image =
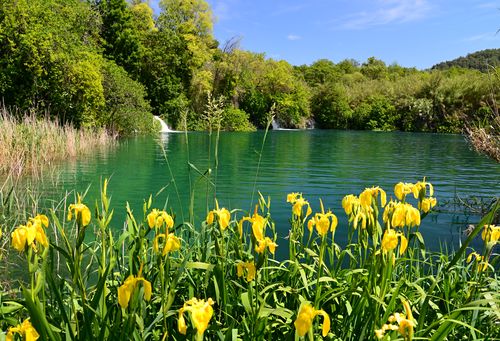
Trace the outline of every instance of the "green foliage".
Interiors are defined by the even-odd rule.
[[[5,0],[0,5],[0,93],[6,106],[14,106],[23,110],[34,107],[41,111],[47,109],[63,123],[70,122],[77,127],[105,127],[124,133],[150,130],[145,114],[147,110],[166,119],[174,128],[188,127],[199,130],[205,127],[203,117],[207,102],[207,92],[226,98],[229,105],[248,113],[251,125],[247,126],[241,112],[230,112],[235,121],[221,129],[236,129],[240,126],[264,128],[268,124],[268,111],[275,103],[275,120],[283,127],[303,129],[312,118],[321,128],[459,132],[463,130],[465,122],[476,121],[488,124],[492,119],[485,108],[495,108],[499,100],[499,80],[478,71],[455,67],[431,71],[419,71],[394,64],[388,65],[374,57],[361,64],[353,59],[336,63],[323,58],[309,65],[293,67],[286,61],[269,59],[264,55],[238,49],[239,39],[230,40],[221,50],[213,37],[213,15],[207,1],[162,0],[157,18],[146,1],[106,0]],[[498,57],[498,50],[487,50],[468,56],[471,66],[488,63],[494,66]],[[137,89],[136,94],[126,101],[125,94],[132,94],[131,89]],[[142,84],[144,92],[130,78]],[[125,74],[110,63],[123,67]],[[462,62],[449,64],[464,66]]]
[[[353,114],[353,112],[349,106],[347,94],[344,85],[328,83],[317,87],[311,101],[313,115],[319,127],[329,129],[345,129],[349,127],[349,122]]]
[[[99,4],[99,8],[103,22],[101,34],[104,40],[105,56],[114,61],[132,75],[135,76],[139,73],[142,48],[136,27],[142,24],[147,27],[148,22],[143,23],[137,22],[141,19],[146,20],[146,17],[140,18],[142,5],[135,5],[140,7],[135,10],[135,26],[134,24],[132,11],[126,0],[102,0]]]
[[[369,129],[376,130],[381,130],[388,131],[396,129],[396,123],[399,118],[395,107],[386,97],[378,96],[368,97],[367,101],[371,108],[367,124]]]
[[[180,37],[167,30],[160,29],[156,32],[151,32],[146,36],[145,41],[146,51],[144,55],[141,71],[140,82],[145,85],[150,102],[154,113],[166,118],[169,123],[176,127],[178,126],[181,112],[186,109],[188,105],[187,94],[189,88],[191,77],[191,70],[189,64],[189,54],[184,40]]]
[[[475,69],[484,72],[492,71],[490,69],[500,66],[500,49],[487,49],[485,50],[479,51],[471,53],[464,57],[460,57],[450,61],[442,62],[432,66],[432,70],[433,69],[445,70],[454,67],[466,68],[471,69]]]
[[[121,135],[128,134],[135,131],[146,133],[150,133],[154,131],[153,126],[153,119],[149,103],[145,100],[146,92],[143,86],[136,81],[132,80],[126,71],[112,62],[106,61],[103,72],[104,76],[103,86],[106,97],[106,106],[102,124]]]
[[[227,107],[224,112],[222,124],[222,129],[229,131],[254,131],[255,127],[249,122],[249,115],[245,112],[243,110],[237,109],[233,107]]]

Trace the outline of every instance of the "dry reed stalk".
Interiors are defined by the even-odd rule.
[[[23,113],[16,110],[10,111],[3,107],[0,111],[0,174],[18,177],[27,174],[37,177],[41,176],[44,169],[66,159],[90,153],[99,148],[107,147],[114,143],[115,137],[110,135],[104,130],[95,131],[82,129],[78,130],[68,124],[62,125],[57,121],[50,120],[48,115],[44,115],[44,118],[38,118],[33,111]]]

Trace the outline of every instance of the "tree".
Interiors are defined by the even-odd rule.
[[[136,28],[139,24],[136,19],[134,23],[132,12],[126,0],[103,0],[99,3],[99,7],[101,14],[103,23],[102,28],[102,36],[105,40],[104,45],[106,57],[113,60],[135,77],[137,77],[140,67],[142,48]],[[140,8],[134,13],[139,14],[138,11]],[[145,25],[149,25],[146,21]]]

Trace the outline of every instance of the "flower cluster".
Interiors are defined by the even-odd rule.
[[[485,225],[482,234],[482,238],[485,242],[486,244],[493,243],[493,244],[497,243],[500,239],[500,226],[490,225]]]
[[[402,254],[406,251],[408,244],[408,240],[403,233],[399,232],[397,232],[394,230],[389,228],[385,232],[383,236],[381,245],[382,249],[384,252],[388,252],[393,250],[398,246],[399,240],[400,239],[401,240],[400,253],[401,254]]]
[[[174,233],[169,233],[169,229],[173,228],[174,224],[174,221],[171,215],[164,211],[161,211],[157,209],[153,209],[147,216],[147,221],[150,228],[155,228],[156,235],[153,242],[153,249],[156,253],[161,254],[165,256],[170,252],[179,250],[181,246],[181,242],[179,238],[174,235]],[[164,232],[160,229],[164,228],[166,230]]]
[[[390,323],[385,324],[379,329],[374,331],[378,339],[382,339],[387,331],[398,331],[403,337],[405,341],[413,339],[413,333],[415,324],[409,303],[405,300],[403,300],[403,304],[405,312],[405,314],[396,313],[388,317],[388,322]]]
[[[25,251],[27,246],[33,248],[33,250],[38,251],[40,246],[45,248],[49,246],[49,242],[45,233],[45,228],[47,228],[49,224],[48,218],[44,215],[38,215],[33,218],[30,218],[26,224],[18,226],[11,234],[12,246],[18,251]]]
[[[390,201],[387,205],[384,210],[383,216],[383,220],[389,227],[398,228],[402,228],[406,226],[411,227],[415,226],[419,226],[421,222],[420,212],[410,204],[402,202]]]
[[[480,255],[476,252],[473,252],[469,254],[466,260],[467,263],[469,263],[473,260],[474,260],[477,266],[477,271],[479,272],[484,271],[488,269],[489,262],[486,259],[485,261],[485,257]]]
[[[251,217],[244,217],[239,221],[238,226],[240,236],[244,235],[243,234],[243,224],[246,220],[251,223],[252,232],[256,242],[255,251],[262,255],[267,247],[273,255],[277,246],[278,246],[275,242],[265,235],[265,231],[267,223],[267,219],[262,216],[258,213],[258,208],[256,205],[254,213]]]
[[[303,197],[301,193],[291,193],[287,195],[287,202],[292,204],[292,211],[293,213],[296,217],[305,219],[306,218],[311,214],[312,214],[312,210],[309,203]],[[307,207],[305,215],[303,213],[303,207]]]
[[[380,204],[383,208],[386,204],[386,192],[382,189],[378,187],[374,187],[370,188],[367,188],[357,197],[351,194],[344,197],[342,201],[342,206],[349,218],[349,222],[352,222],[354,228],[356,229],[361,222],[361,228],[365,229],[369,226],[375,226],[376,218],[375,214],[376,212],[374,208],[377,206],[377,199],[380,195]]]
[[[256,273],[256,268],[254,263],[252,262],[240,262],[238,263],[237,264],[237,276],[240,277],[244,276],[244,272],[246,271],[246,278],[247,282],[250,282],[255,279]]]

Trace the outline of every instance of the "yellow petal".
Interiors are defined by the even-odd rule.
[[[386,205],[387,201],[386,197],[386,193],[383,189],[379,189],[381,196],[381,206],[384,207]]]
[[[152,292],[152,287],[150,282],[144,279],[142,281],[144,288],[144,298],[146,301],[150,301],[151,300]]]
[[[12,245],[16,250],[20,252],[24,250],[26,244],[26,240],[27,232],[25,227],[23,226],[22,226],[17,228],[13,231],[11,235]]]
[[[247,282],[249,282],[256,278],[256,268],[253,262],[249,262],[251,263],[247,263],[247,269],[248,273],[246,278]]]
[[[323,319],[322,334],[324,338],[328,333],[330,329],[330,319],[328,314],[322,310],[320,310],[316,313],[323,316]]]
[[[209,225],[213,224],[214,218],[214,211],[210,211],[207,216],[206,220],[208,225]]]
[[[176,237],[173,233],[169,233],[171,234],[168,234],[163,253],[164,255],[168,252],[171,252],[179,250],[181,245],[180,239]]]
[[[338,220],[336,216],[333,214],[331,215],[332,221],[331,226],[330,228],[331,232],[335,231],[336,228],[338,224]]]
[[[315,310],[310,303],[303,303],[300,308],[298,313],[297,318],[294,323],[297,333],[299,337],[303,337],[310,329],[312,325],[313,319],[315,314]]]
[[[307,227],[310,233],[311,231],[312,233],[313,227],[315,225],[315,221],[314,218],[311,218],[308,222]]]
[[[129,289],[128,285],[124,284],[118,288],[118,302],[120,306],[124,309],[125,309],[129,306],[128,305],[130,299],[131,293],[130,287]]]
[[[90,223],[91,217],[91,213],[88,207],[84,205],[83,206],[81,213],[81,220],[82,226],[86,226]]]
[[[186,335],[187,328],[185,320],[183,315],[180,311],[179,315],[178,324],[178,330],[182,335]]]
[[[244,263],[242,262],[238,263],[237,264],[237,275],[238,277],[242,277],[243,275],[244,267]]]
[[[35,225],[28,224],[28,225],[26,228],[26,233],[27,231],[26,237],[26,241],[27,245],[32,245],[36,238],[37,231]]]
[[[404,254],[406,250],[408,245],[408,241],[406,237],[405,236],[401,234],[400,237],[401,238],[400,253],[401,255]]]
[[[149,213],[147,217],[148,224],[150,228],[153,228],[155,225],[155,223],[158,212],[156,209],[153,209],[152,212]]]
[[[396,196],[399,200],[402,200],[403,196],[403,190],[404,184],[401,182],[399,182],[399,183],[395,185],[394,192]]]

